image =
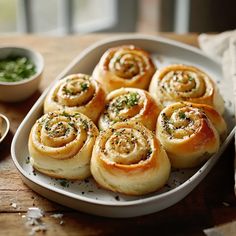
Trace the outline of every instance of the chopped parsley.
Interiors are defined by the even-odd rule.
[[[152,154],[152,150],[151,147],[148,151],[147,156],[150,156]]]
[[[75,123],[72,122],[68,122],[68,125],[74,128],[75,127]]]
[[[165,113],[161,113],[163,120],[163,126],[165,130],[165,131],[171,135],[173,130],[171,129],[170,125],[170,121],[168,119],[167,115]]]
[[[118,132],[118,131],[114,133],[116,136],[120,136],[121,134],[121,132]]]
[[[85,120],[80,121],[82,122],[82,125],[85,131],[87,131],[89,128],[88,122]]]
[[[168,120],[166,113],[162,112],[164,113],[161,113],[162,117],[165,122]]]
[[[167,132],[171,135],[173,130],[168,126],[165,126],[165,128],[166,132]]]
[[[67,117],[71,117],[72,116],[68,113],[64,111],[60,114],[63,116]]]
[[[23,80],[29,78],[33,75],[36,74],[36,68],[35,66],[28,58],[24,57],[8,57],[10,58],[0,60],[0,81],[5,82],[15,82]]]
[[[119,111],[121,111],[126,105],[129,108],[134,107],[132,106],[138,105],[138,104],[140,97],[138,93],[136,92],[131,92],[133,93],[129,93],[116,99],[116,101],[112,104],[111,105],[110,109],[114,109],[114,110],[118,115]]]
[[[64,126],[65,125],[61,122],[60,122],[58,123],[57,123],[55,127],[51,128],[50,128],[47,130],[49,135],[50,136],[55,137],[64,136],[62,135],[67,135],[69,133],[70,129]]]
[[[70,90],[65,87],[63,87],[63,92],[65,92],[65,93],[70,95],[74,95],[74,92]]]
[[[184,119],[186,119],[186,116],[184,112],[180,112],[179,114],[179,118]]]
[[[26,159],[26,164],[29,164],[30,163],[30,159],[29,155]]]
[[[137,105],[139,100],[139,95],[136,91],[135,93],[132,93],[128,94],[127,99],[128,99],[127,102],[127,106],[130,107]]]
[[[82,92],[83,91],[87,90],[88,88],[88,84],[83,82],[81,83],[80,84]]]
[[[62,187],[69,187],[69,181],[65,179],[60,179],[59,182]]]

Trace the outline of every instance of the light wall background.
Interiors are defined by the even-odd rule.
[[[160,31],[181,33],[194,32],[220,32],[236,28],[236,0],[49,0],[0,0],[0,34],[9,34],[32,33],[40,34],[61,35],[75,33],[102,32],[156,32]]]

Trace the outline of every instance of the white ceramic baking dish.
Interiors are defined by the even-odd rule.
[[[228,125],[228,134],[227,138],[220,148],[219,152],[212,156],[204,165],[197,169],[172,171],[168,184],[162,190],[148,195],[137,197],[126,196],[98,188],[92,178],[81,181],[67,182],[51,178],[34,171],[28,161],[28,152],[27,143],[30,130],[36,119],[40,117],[42,113],[43,103],[48,90],[43,93],[27,115],[19,127],[14,137],[11,148],[12,158],[24,181],[29,187],[43,196],[56,202],[84,212],[102,216],[115,217],[130,217],[143,215],[159,211],[168,207],[176,203],[182,199],[197,186],[200,181],[205,177],[222,154],[232,138],[235,131],[234,114],[233,97],[232,84],[228,81],[223,81],[220,64],[204,55],[200,50],[177,42],[153,36],[135,35],[136,36],[118,37],[109,39],[97,43],[84,50],[56,79],[56,81],[68,74],[79,72],[84,73],[91,74],[93,69],[106,49],[115,46],[126,44],[133,44],[142,48],[152,53],[152,57],[159,68],[168,64],[179,63],[184,63],[196,66],[205,71],[216,81],[224,98],[226,107],[225,118]],[[48,89],[52,88],[52,84]]]

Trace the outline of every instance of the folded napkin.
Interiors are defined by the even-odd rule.
[[[204,232],[207,236],[235,236],[236,228],[236,221],[235,221],[228,223],[214,227],[214,228],[205,229]]]
[[[198,39],[200,48],[207,54],[211,57],[215,59],[220,61],[222,65],[223,75],[225,80],[227,81],[231,80],[233,83],[234,100],[235,110],[236,112],[236,30],[232,31],[228,31],[217,35],[213,35],[201,34]],[[232,222],[222,226],[212,227],[214,228],[204,230],[204,233],[209,236],[214,236],[235,235],[236,229],[236,222]],[[236,153],[235,155],[235,167],[234,165],[235,173],[234,177],[235,181],[234,189],[236,195]],[[235,151],[236,149],[236,135],[235,137]]]
[[[232,31],[228,31],[217,35],[213,35],[201,34],[198,39],[199,41],[199,45],[202,50],[211,57],[221,61],[222,65],[223,72],[224,78],[227,81],[231,80],[233,83],[234,98],[235,110],[236,112],[236,30]],[[235,195],[236,193],[236,156],[235,158]],[[235,142],[235,146],[236,148],[236,144]]]
[[[211,57],[217,60],[221,61],[225,80],[226,79],[231,79],[232,81],[234,75],[236,65],[235,63],[235,59],[236,55],[235,52],[236,34],[236,30],[232,31],[229,31],[216,35],[201,34],[198,39],[200,48],[207,54]],[[236,81],[234,77],[234,84],[236,87]]]

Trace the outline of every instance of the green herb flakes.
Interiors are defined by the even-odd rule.
[[[16,82],[29,78],[36,73],[36,69],[34,64],[28,59],[25,57],[11,57],[9,58],[0,60],[0,81],[5,82]]]
[[[182,119],[186,119],[186,116],[184,112],[180,112],[179,114],[179,118]]]
[[[114,110],[118,115],[119,112],[120,111],[126,107],[130,108],[136,105],[138,105],[138,104],[140,97],[138,93],[136,92],[131,92],[133,93],[129,93],[124,95],[120,97],[111,105],[110,109]]]
[[[88,88],[89,87],[88,84],[83,82],[84,83],[80,83],[80,84],[82,91],[86,91]]]
[[[62,88],[64,89],[62,89],[64,93],[68,95],[68,94],[71,95],[75,95],[74,92],[68,89],[67,89],[66,85],[65,87]]]
[[[60,179],[59,182],[61,186],[65,188],[65,187],[69,187],[69,181],[65,179]]]
[[[27,157],[26,160],[26,164],[29,164],[30,162],[30,157]]]
[[[89,127],[89,126],[86,120],[82,120],[81,123],[82,121],[82,125],[85,131],[88,131]]]
[[[68,113],[64,111],[60,114],[63,116],[67,117],[71,117],[72,116]]]
[[[139,100],[139,94],[135,92],[136,93],[130,93],[127,97],[127,103],[128,107],[131,107],[137,105]]]

